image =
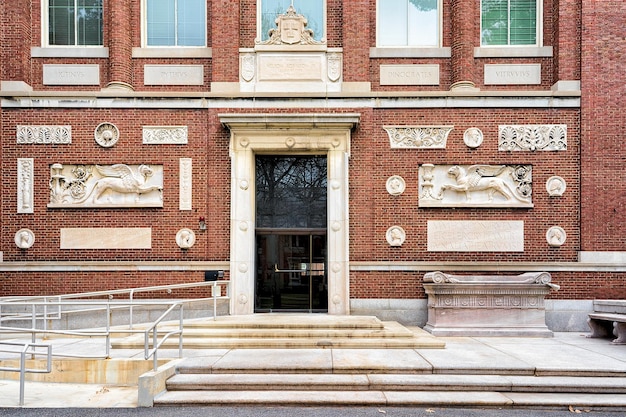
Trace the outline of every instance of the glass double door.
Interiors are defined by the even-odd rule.
[[[326,312],[328,308],[327,253],[327,163],[325,155],[281,156],[257,155],[256,160],[256,251],[255,312]]]
[[[257,253],[256,301],[255,312],[326,312],[328,308],[328,299],[326,265],[326,236],[325,231],[314,231],[300,230],[298,231],[272,231],[258,232],[256,237]]]

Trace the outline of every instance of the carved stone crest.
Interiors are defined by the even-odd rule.
[[[313,30],[306,28],[308,22],[305,16],[297,13],[293,5],[290,5],[284,14],[278,16],[275,21],[277,27],[269,30],[269,39],[259,44],[272,45],[317,45],[325,43],[317,41],[313,38]]]

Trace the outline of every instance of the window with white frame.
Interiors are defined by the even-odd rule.
[[[149,46],[176,46],[201,47],[206,46],[206,0],[145,0],[144,18],[145,28],[144,45]]]
[[[325,6],[326,8],[325,0],[259,0],[259,15],[258,22],[260,22],[259,29],[259,37],[261,41],[265,41],[269,39],[269,30],[276,28],[275,20],[280,15],[284,14],[292,4],[297,14],[303,15],[307,20],[307,24],[306,28],[313,30],[313,39],[317,41],[322,41],[325,37]]]
[[[377,47],[440,47],[440,0],[377,0]]]
[[[47,13],[45,13],[47,26],[47,45],[52,46],[103,46],[103,0],[47,0],[47,4],[44,3]]]
[[[537,0],[481,0],[481,46],[539,46],[540,12],[540,2]]]

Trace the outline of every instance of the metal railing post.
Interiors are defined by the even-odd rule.
[[[179,358],[183,358],[183,340],[184,318],[184,306],[180,303],[179,324]]]

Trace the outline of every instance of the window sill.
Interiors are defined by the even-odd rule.
[[[71,47],[31,47],[31,57],[34,58],[109,58],[109,48],[105,47]]]
[[[451,58],[451,48],[447,47],[435,48],[413,48],[409,47],[405,48],[384,48],[372,47],[370,50],[370,58]]]
[[[553,46],[534,47],[501,46],[503,47],[478,47],[474,48],[474,58],[509,58],[532,57],[553,57]]]
[[[212,58],[212,48],[208,47],[154,47],[144,48],[134,47],[132,50],[132,57],[135,58]]]

